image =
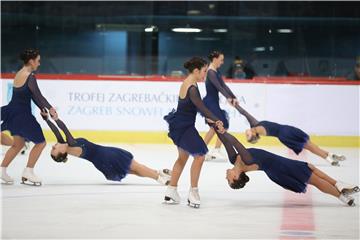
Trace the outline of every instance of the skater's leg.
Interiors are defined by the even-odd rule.
[[[176,161],[173,166],[170,184],[168,185],[176,187],[178,183],[178,181],[184,168],[187,161],[189,157],[189,154],[183,150],[179,148],[178,149],[178,157]]]
[[[308,163],[309,168],[312,170],[313,174],[317,175],[320,178],[326,181],[330,184],[334,186],[335,186],[335,185],[337,181],[326,174],[317,168],[313,165]]]
[[[214,129],[211,127],[210,128],[208,132],[207,132],[204,138],[204,141],[206,145],[208,145],[213,137],[215,133]]]
[[[23,148],[24,144],[24,138],[18,136],[14,136],[13,142],[12,146],[8,149],[2,162],[1,167],[7,167],[20,151]]]
[[[309,184],[313,185],[323,192],[331,195],[337,198],[339,198],[340,194],[341,194],[334,185],[333,185],[327,181],[321,178],[317,175],[313,173],[310,178],[309,180]]]
[[[304,146],[304,148],[308,150],[316,155],[317,155],[323,158],[323,159],[327,159],[326,158],[329,154],[330,153],[322,149],[315,144],[313,143],[309,140],[308,141]]]
[[[13,144],[13,139],[9,136],[6,134],[2,132],[1,133],[1,145],[8,146],[12,146]]]
[[[151,178],[155,180],[157,180],[159,176],[159,175],[158,171],[150,168],[144,165],[139,163],[135,160],[133,159],[130,166],[130,173],[134,174],[140,177],[144,177]]]
[[[30,150],[29,159],[27,165],[27,167],[32,168],[34,167],[36,163],[39,158],[39,157],[46,145],[46,142],[42,142],[42,143],[35,144],[31,151]]]
[[[165,203],[172,204],[179,204],[181,199],[177,191],[177,187],[178,181],[189,157],[189,154],[183,150],[179,148],[178,149],[178,157],[175,163],[174,164],[172,171],[170,182],[167,188],[164,198]]]

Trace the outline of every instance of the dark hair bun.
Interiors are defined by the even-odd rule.
[[[249,182],[249,177],[244,173],[246,172],[242,172],[239,176],[239,178],[233,182],[230,186],[231,188],[235,189],[239,189],[245,187],[246,183]]]
[[[185,69],[189,69],[191,64],[191,63],[192,62],[188,61],[184,63],[184,67]]]
[[[221,55],[223,55],[223,53],[219,51],[213,51],[213,52],[209,54],[208,58],[211,62],[214,58],[217,58]]]
[[[34,59],[40,54],[38,50],[30,48],[25,50],[20,54],[20,58],[24,63],[25,64],[26,64],[30,61],[28,60]]]
[[[184,64],[184,68],[186,68],[190,73],[197,69],[201,70],[200,69],[207,65],[207,61],[200,57],[192,57],[192,58],[185,62]]]

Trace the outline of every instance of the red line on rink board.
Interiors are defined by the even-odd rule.
[[[185,76],[179,77],[156,75],[141,76],[123,75],[107,75],[85,74],[44,74],[40,73],[36,75],[37,79],[42,80],[70,80],[103,81],[143,81],[166,82],[182,82]],[[237,79],[230,79],[224,78],[226,82],[241,83],[258,83],[281,84],[314,84],[337,85],[360,85],[360,81],[347,80],[344,78],[307,77],[302,76],[294,76],[290,77],[255,77],[252,79],[245,79],[241,80]],[[13,79],[15,75],[14,73],[1,73],[1,79]]]
[[[284,191],[284,197],[282,217],[282,223],[280,229],[280,240],[308,239],[316,239],[315,234],[315,229],[314,216],[312,204],[312,198],[311,187],[309,186],[305,194],[303,193],[300,194],[289,191]],[[289,154],[290,158],[305,161],[306,157],[303,151],[298,157],[289,149]]]

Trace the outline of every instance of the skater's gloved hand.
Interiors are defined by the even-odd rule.
[[[49,109],[50,115],[51,116],[53,120],[57,120],[58,119],[58,115],[55,109],[55,107],[54,109],[53,107]]]
[[[44,109],[46,108],[42,109],[40,113],[43,119],[43,120],[47,121],[48,119],[48,113],[46,109]]]

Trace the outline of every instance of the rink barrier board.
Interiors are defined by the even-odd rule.
[[[109,131],[97,130],[86,130],[72,131],[77,136],[85,137],[97,142],[141,143],[147,143],[172,144],[172,140],[167,137],[167,133],[162,131],[151,132],[147,131],[132,131],[116,130],[117,129]],[[181,82],[184,77],[150,76],[132,76],[80,74],[38,74],[36,75],[39,80],[64,80],[105,81],[146,81]],[[263,83],[286,84],[312,84],[351,85],[360,85],[360,81],[349,81],[342,78],[334,78],[334,79],[314,77],[257,77],[251,80],[242,80],[226,79],[227,82],[240,83]],[[337,147],[360,147],[360,136],[311,136],[312,141],[322,146]],[[276,138],[263,137],[257,145],[261,146],[281,146],[282,144]],[[48,141],[56,141],[50,132],[51,131],[44,129],[44,132]],[[14,74],[2,73],[0,78],[3,80],[14,78]],[[243,142],[247,142],[241,133],[234,134]],[[203,132],[201,136],[205,136]],[[214,139],[211,143],[215,143]],[[257,146],[255,145],[248,145],[251,146]]]

